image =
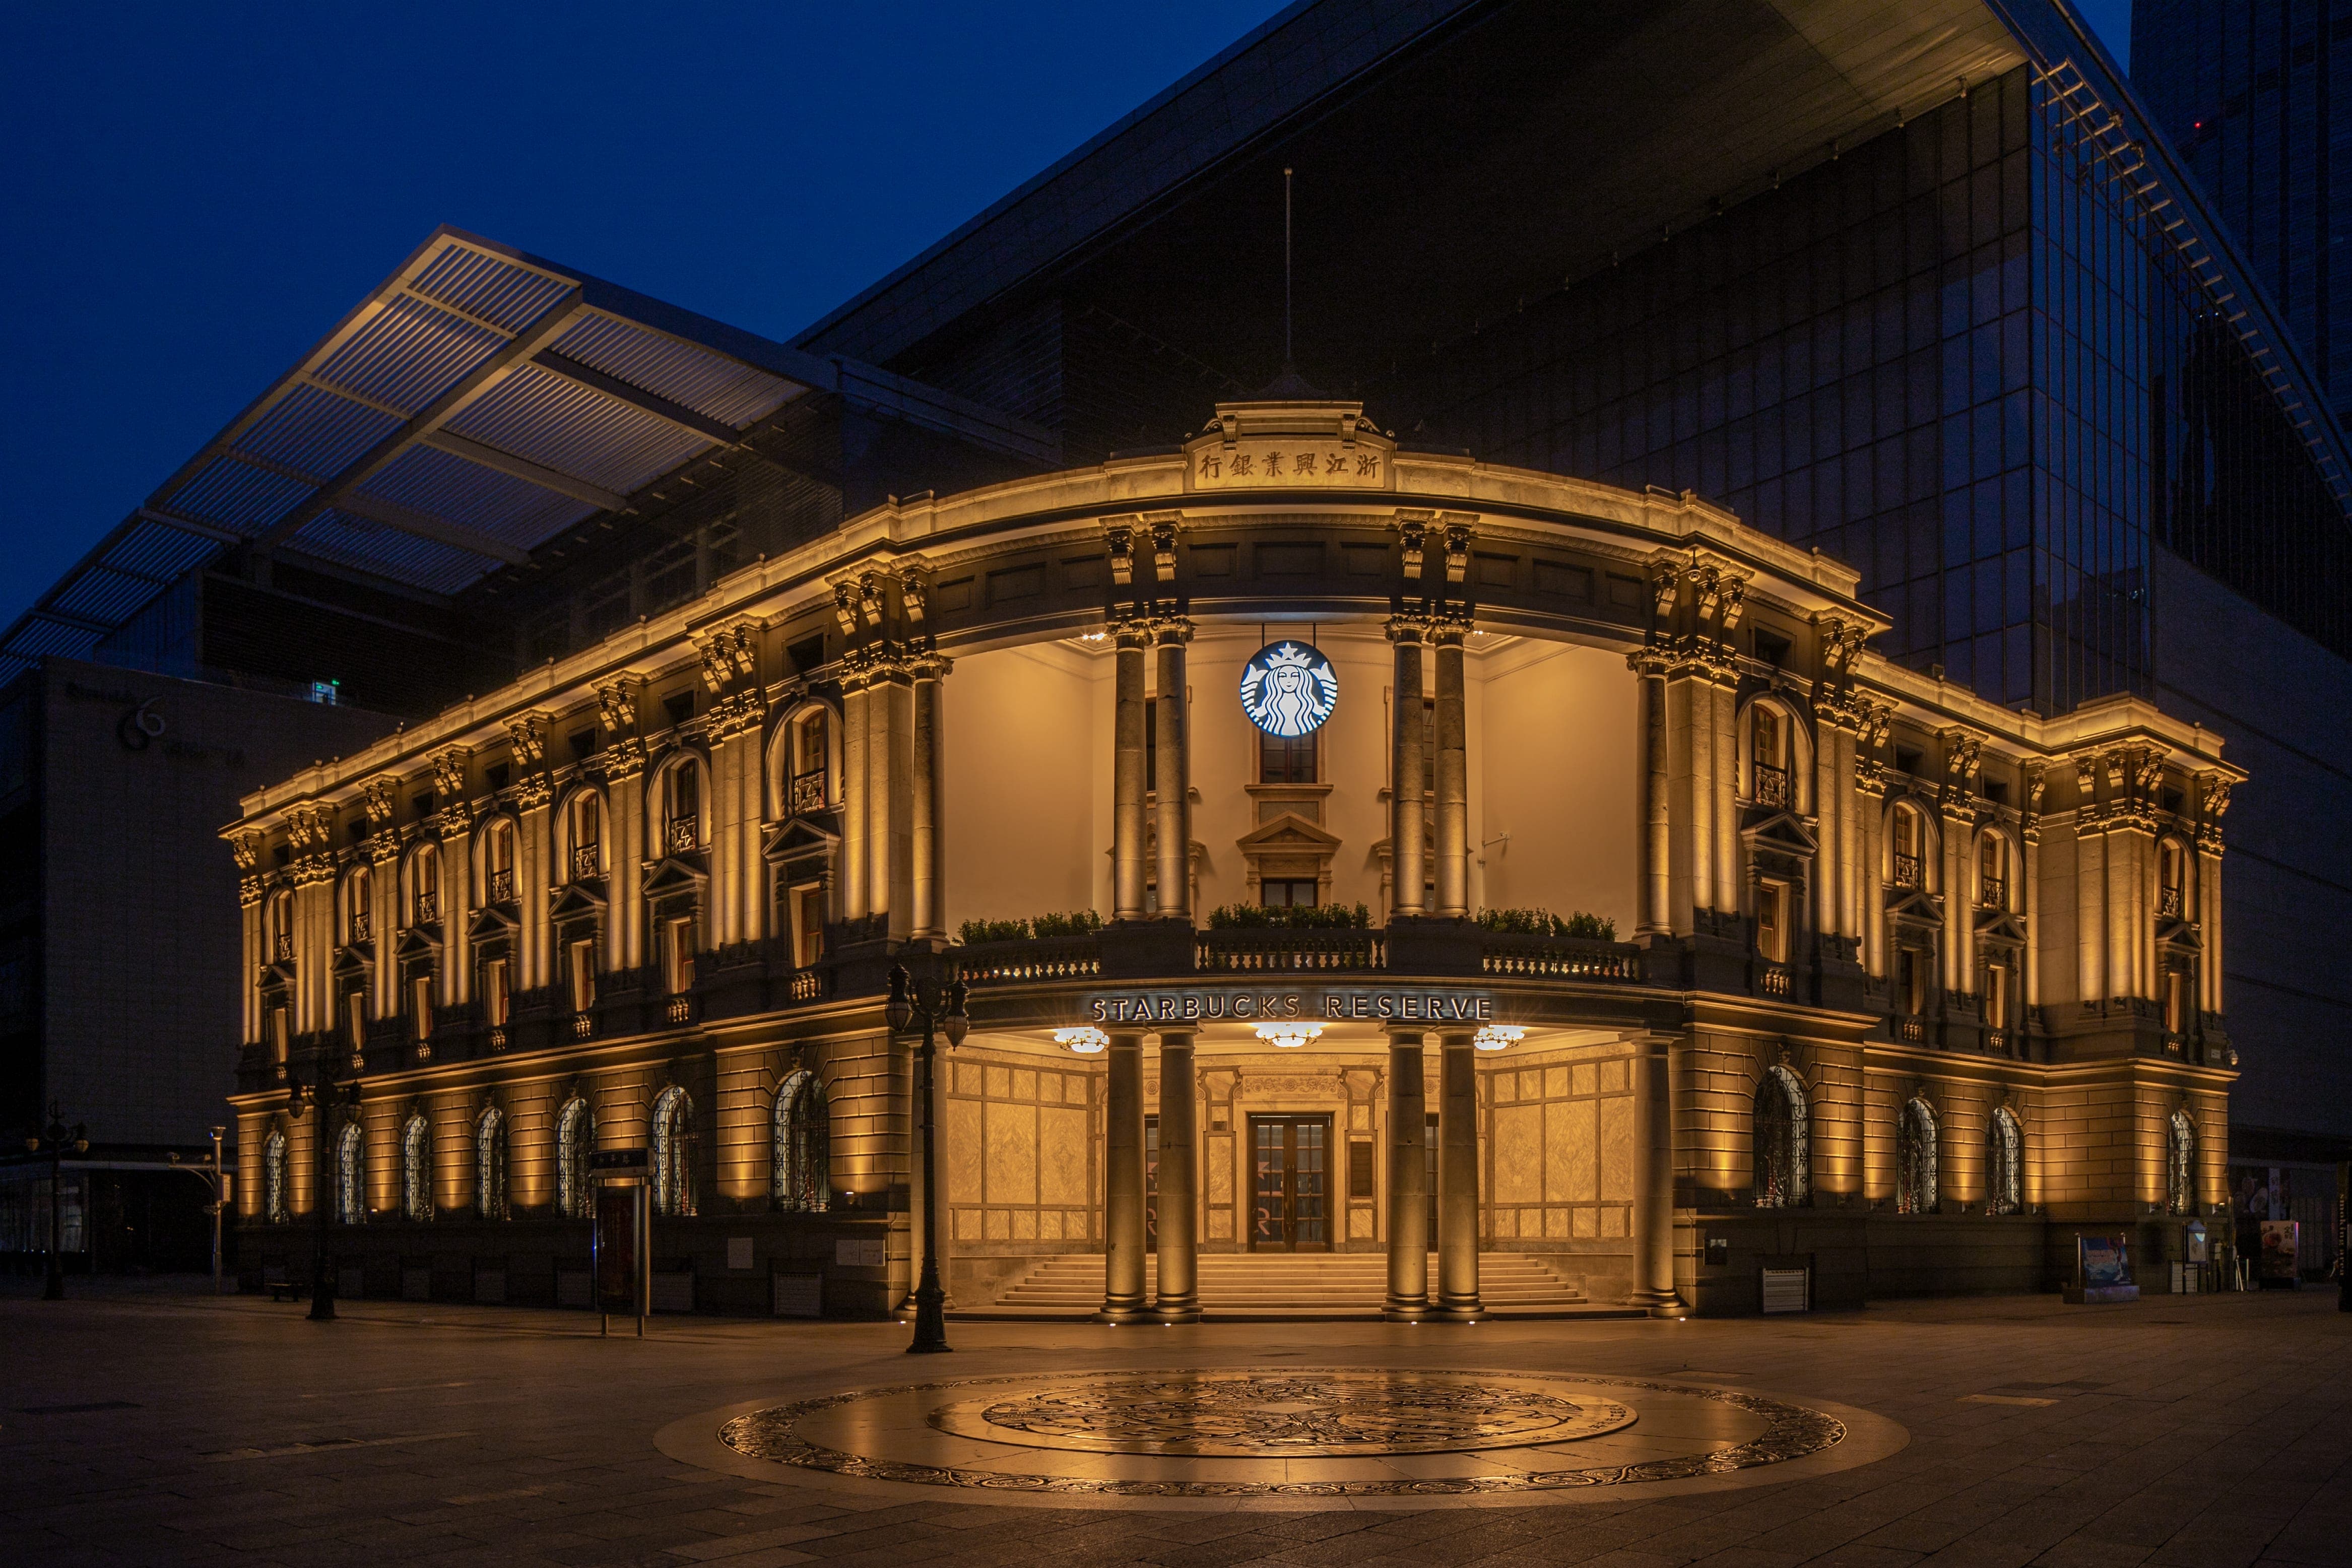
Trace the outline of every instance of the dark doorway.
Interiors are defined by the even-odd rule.
[[[1328,1115],[1251,1116],[1250,1124],[1253,1143],[1255,1215],[1250,1242],[1252,1251],[1328,1251],[1330,1247],[1328,1226],[1328,1152],[1330,1119]]]

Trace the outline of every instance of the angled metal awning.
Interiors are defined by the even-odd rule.
[[[531,550],[600,511],[626,510],[629,496],[682,465],[724,446],[792,400],[839,381],[839,366],[457,230],[443,228],[0,635],[0,681],[42,655],[86,656],[190,569],[251,542],[425,595],[448,596],[502,567],[529,563]]]

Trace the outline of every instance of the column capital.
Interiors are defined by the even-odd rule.
[[[944,679],[953,668],[953,659],[934,651],[924,651],[908,659],[906,667],[910,676],[917,681],[935,681]]]
[[[1149,616],[1138,613],[1115,614],[1110,619],[1108,629],[1116,647],[1121,650],[1141,650],[1152,645],[1154,632],[1153,620]]]
[[[1187,616],[1177,613],[1152,617],[1149,625],[1156,644],[1160,647],[1181,647],[1192,641],[1195,632],[1194,623]]]
[[[1431,627],[1430,616],[1412,612],[1402,612],[1391,616],[1384,625],[1385,635],[1391,643],[1418,645],[1429,639]]]
[[[1437,647],[1463,647],[1473,627],[1472,616],[1465,609],[1449,606],[1432,615],[1425,637],[1427,641]]]
[[[1391,1048],[1405,1046],[1420,1047],[1425,1045],[1428,1030],[1419,1023],[1408,1023],[1402,1021],[1391,1021],[1383,1026]]]

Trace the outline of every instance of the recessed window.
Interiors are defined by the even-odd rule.
[[[1312,908],[1318,905],[1319,883],[1316,878],[1269,879],[1261,882],[1261,906],[1268,908]]]
[[[1921,776],[1923,770],[1923,758],[1919,748],[1897,744],[1894,752],[1894,765],[1897,771],[1914,776]]]
[[[592,728],[572,732],[568,737],[569,744],[575,760],[583,760],[597,751],[597,731]]]
[[[1760,955],[1769,962],[1780,963],[1788,962],[1788,889],[1783,883],[1763,882],[1759,885],[1757,896],[1757,944]]]
[[[501,763],[491,766],[487,770],[486,778],[488,787],[493,790],[507,788],[511,777],[511,767],[509,763]]]
[[[1317,736],[1313,733],[1297,737],[1282,737],[1260,731],[1260,783],[1270,784],[1317,784],[1318,775]]]
[[[1755,657],[1760,661],[1776,668],[1786,668],[1791,649],[1790,639],[1759,627],[1754,634]]]
[[[691,717],[694,710],[694,692],[689,689],[667,697],[663,700],[664,709],[671,724],[676,725],[684,722]]]

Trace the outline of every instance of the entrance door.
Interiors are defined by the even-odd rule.
[[[1330,1245],[1328,1214],[1329,1116],[1251,1116],[1255,1179],[1255,1216],[1250,1243],[1252,1250],[1293,1251],[1328,1251]]]

